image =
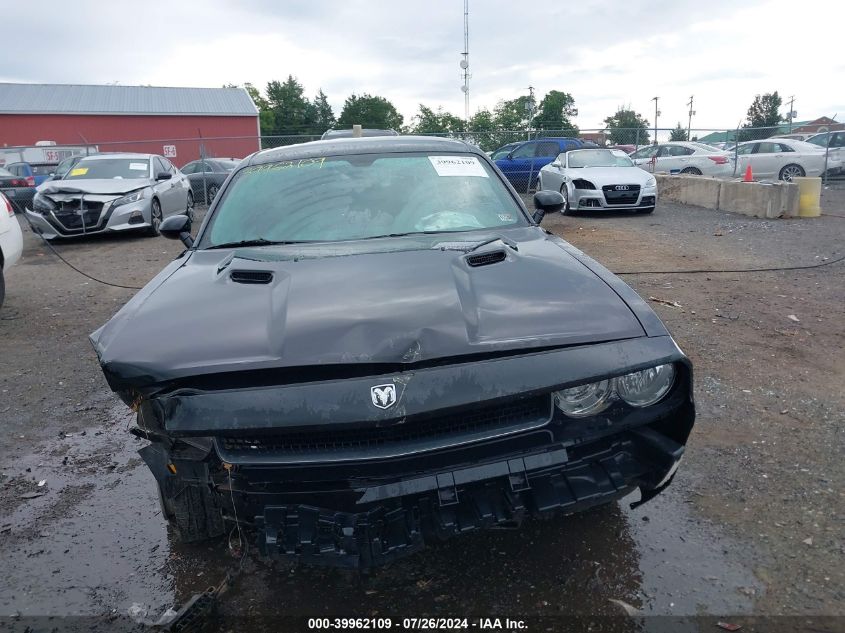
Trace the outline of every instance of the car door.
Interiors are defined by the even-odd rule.
[[[640,166],[648,171],[654,172],[656,167],[656,157],[661,148],[659,145],[652,145],[641,148],[630,155],[636,166]]]
[[[545,190],[559,191],[563,183],[566,157],[566,153],[560,153],[550,164],[541,168],[542,180],[542,188]]]
[[[192,186],[186,176],[174,165],[168,159],[162,158],[164,164],[171,174],[171,179],[172,185],[171,190],[173,198],[173,213],[185,213],[187,206],[188,195]]]
[[[165,159],[159,156],[153,156],[152,160],[153,168],[153,176],[156,180],[154,190],[159,200],[161,207],[163,218],[173,213],[175,208],[174,191],[173,189],[172,174],[170,179],[158,180],[159,174],[166,173],[170,173],[169,167],[165,165]]]
[[[762,141],[754,144],[755,148],[751,156],[753,173],[756,178],[773,178],[777,176],[781,168],[786,164],[783,153],[779,151],[780,144],[769,141]]]
[[[735,151],[737,159],[737,173],[742,175],[750,164],[753,172],[755,170],[752,158],[757,143],[747,143],[738,146]]]
[[[561,154],[575,147],[575,143],[571,144],[566,141],[562,142],[554,141],[539,141],[536,146],[531,172],[535,179],[541,168],[551,163]]]
[[[495,162],[505,176],[518,191],[526,191],[528,187],[529,172],[532,168],[537,142],[535,141],[527,141],[512,151],[509,155]]]

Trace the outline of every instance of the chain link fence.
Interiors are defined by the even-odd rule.
[[[537,188],[539,169],[554,161],[561,152],[581,147],[612,147],[638,157],[652,155],[655,138],[660,143],[676,139],[700,144],[712,149],[713,153],[732,152],[734,170],[722,177],[741,177],[739,156],[745,151],[736,145],[746,140],[776,143],[779,137],[804,141],[809,138],[816,151],[824,154],[824,169],[813,175],[822,175],[825,188],[845,189],[845,130],[822,130],[817,134],[796,130],[793,134],[774,128],[693,129],[669,128],[607,128],[601,129],[535,129],[505,130],[493,129],[424,134],[430,136],[461,140],[487,152],[518,191],[528,193]],[[29,157],[30,162],[55,163],[57,176],[80,156],[106,152],[132,152],[158,154],[165,157],[189,177],[196,202],[201,204],[211,202],[228,174],[242,158],[258,150],[282,147],[318,140],[318,135],[292,135],[174,138],[100,142],[77,145],[57,145],[34,148],[0,148],[0,166]],[[657,171],[657,160],[642,162],[643,169]],[[32,160],[37,151],[42,160]]]

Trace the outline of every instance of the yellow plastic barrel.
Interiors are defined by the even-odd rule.
[[[822,179],[818,177],[794,177],[793,182],[797,184],[799,188],[799,209],[798,213],[799,217],[818,217],[821,211],[820,206],[820,200]]]

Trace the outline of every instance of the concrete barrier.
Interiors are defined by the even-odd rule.
[[[711,177],[687,175],[669,175],[655,174],[658,184],[658,195],[664,199],[679,203],[716,209],[719,203],[720,189],[722,181]]]
[[[747,183],[736,180],[723,180],[701,176],[672,175],[656,174],[659,198],[674,202],[733,212],[755,217],[773,218],[797,216],[799,207],[799,190],[796,184],[783,182],[765,183],[759,182]]]
[[[718,209],[751,216],[768,218],[789,217],[797,215],[799,206],[799,193],[797,184],[782,182],[778,182],[770,184],[762,183],[747,183],[739,181],[723,181],[720,194]]]

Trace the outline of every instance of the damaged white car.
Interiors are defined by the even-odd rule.
[[[622,151],[607,149],[581,149],[560,154],[556,160],[540,169],[538,190],[560,191],[566,201],[561,213],[569,214],[579,210],[602,209],[627,209],[642,213],[653,213],[657,199],[657,184],[654,176],[634,165],[633,161]]]

